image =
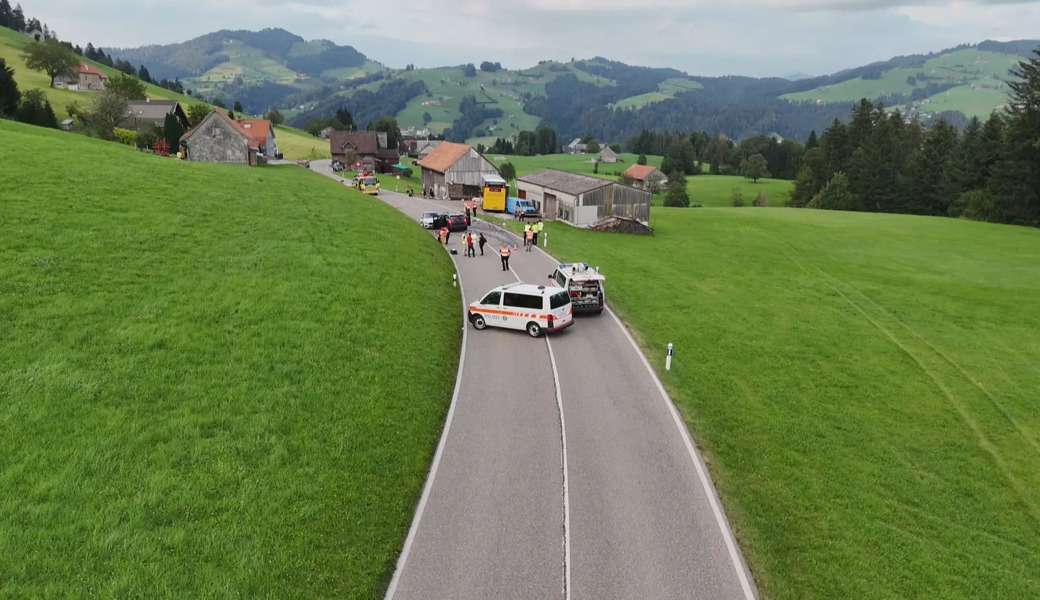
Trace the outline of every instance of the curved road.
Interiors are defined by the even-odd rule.
[[[464,598],[689,598],[754,600],[756,593],[704,465],[678,415],[642,353],[610,310],[599,316],[577,316],[574,327],[536,340],[523,332],[491,328],[478,332],[467,325],[455,395],[427,482],[386,596],[393,599]],[[516,244],[520,238],[477,220],[474,224],[489,240],[485,256],[453,255],[466,305],[495,286],[514,281],[544,282],[557,262],[541,250],[513,254],[510,272],[502,271],[496,249],[503,239]],[[461,202],[426,200],[384,190],[378,197],[416,220],[426,210],[460,210]],[[327,161],[312,161],[312,170],[333,177]],[[459,247],[461,235],[453,233],[449,246]]]

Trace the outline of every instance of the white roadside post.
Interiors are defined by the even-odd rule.
[[[671,360],[673,355],[673,344],[668,342],[667,346],[666,363],[665,367],[666,371],[670,371],[671,364]]]
[[[452,277],[453,287],[457,287],[457,273],[453,273]]]
[[[547,232],[546,232],[541,233],[541,234],[543,238],[543,248],[547,247]]]

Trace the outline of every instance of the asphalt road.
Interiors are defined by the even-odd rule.
[[[446,426],[387,597],[402,600],[414,598],[565,598],[569,599],[656,598],[755,599],[756,592],[699,454],[655,375],[623,326],[609,310],[598,316],[578,316],[570,329],[543,338],[531,339],[525,332],[490,328],[478,332],[467,324],[459,379]],[[540,250],[513,254],[510,271],[502,271],[496,250],[501,240],[519,243],[519,238],[477,220],[489,241],[485,257],[466,258],[461,250],[454,256],[465,304],[480,298],[489,288],[513,281],[544,283],[557,262]],[[429,200],[383,190],[379,197],[417,221],[425,210],[461,210],[461,202]],[[333,177],[327,161],[311,161],[313,170]],[[461,235],[453,234],[449,246],[459,247]]]

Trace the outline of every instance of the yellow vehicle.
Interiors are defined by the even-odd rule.
[[[359,188],[363,193],[373,195],[378,195],[380,187],[379,179],[370,176],[363,179],[359,184]]]
[[[506,198],[508,194],[508,184],[501,176],[484,174],[483,176],[481,208],[485,211],[506,211]]]

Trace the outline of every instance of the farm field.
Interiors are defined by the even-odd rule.
[[[80,136],[0,121],[0,336],[0,595],[15,597],[317,597],[370,598],[381,595],[390,579],[450,402],[460,348],[458,291],[449,284],[453,266],[444,251],[406,217],[384,204],[296,166],[241,167],[169,160]]]
[[[654,237],[592,233],[549,222],[549,249],[559,260],[597,264],[608,278],[611,306],[632,326],[705,455],[733,526],[764,598],[1040,598],[1040,405],[1040,304],[1040,234],[1039,230],[937,218],[771,208],[657,209]],[[666,343],[676,345],[672,371],[662,371]]]
[[[50,79],[45,73],[27,69],[21,55],[25,47],[31,40],[27,37],[0,26],[0,55],[13,70],[15,81],[22,92],[31,89],[40,89],[44,91],[59,121],[69,117],[68,108],[73,102],[83,111],[91,111],[94,96],[93,92],[79,92],[49,87]],[[276,126],[276,141],[285,158],[290,159],[325,158],[330,156],[328,143],[297,129],[283,126]],[[186,106],[200,101],[188,96],[179,94],[151,84],[145,84],[146,91],[152,98],[177,100]],[[92,61],[86,61],[111,77],[120,73],[116,70]]]
[[[756,183],[739,176],[701,174],[687,177],[687,190],[692,203],[699,203],[706,207],[724,207],[732,205],[732,191],[734,187],[740,188],[745,202],[749,207],[760,191],[766,191],[771,206],[781,206],[787,199],[793,186],[793,181],[774,179],[761,179]],[[560,154],[536,156],[504,156],[505,160],[500,160],[491,152],[486,157],[498,166],[509,160],[516,168],[518,177],[546,168],[553,168],[617,181],[619,174],[637,161],[638,155],[629,153],[620,153],[618,163],[599,163],[599,174],[593,174],[594,164],[590,160],[594,155],[578,155]],[[647,164],[659,167],[664,157],[658,156],[647,156]],[[664,191],[654,195],[653,204],[658,207],[663,203]]]

